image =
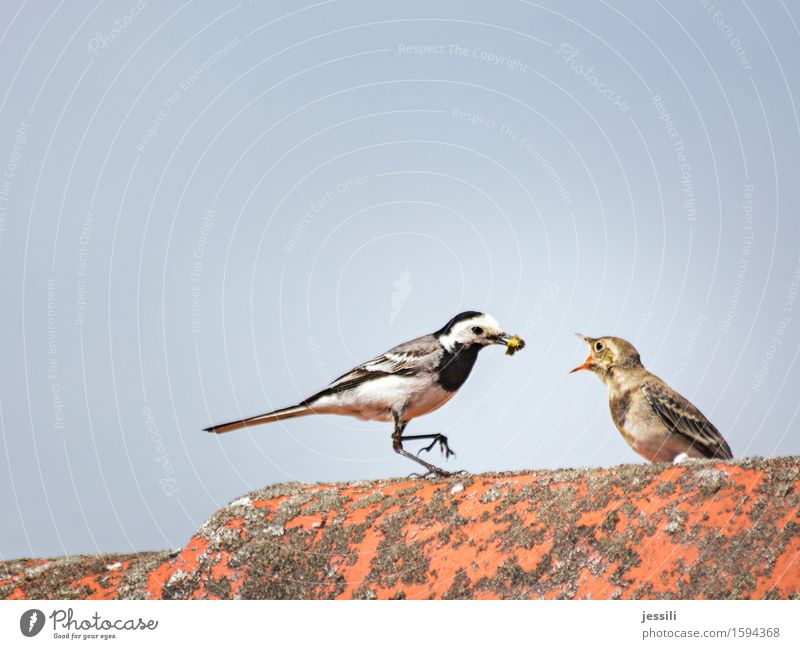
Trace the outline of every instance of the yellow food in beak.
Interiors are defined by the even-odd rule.
[[[525,342],[518,336],[515,335],[510,337],[507,341],[507,346],[506,355],[512,356],[518,351],[519,351],[525,347]]]

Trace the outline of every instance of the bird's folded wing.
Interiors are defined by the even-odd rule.
[[[731,459],[732,455],[730,448],[715,426],[689,401],[660,382],[655,380],[645,381],[641,388],[648,402],[665,425],[674,433],[682,437],[705,456],[710,458]]]
[[[431,356],[431,352],[419,350],[415,351],[396,351],[392,350],[380,355],[365,363],[359,368],[367,371],[391,374],[402,374],[406,375],[413,374],[423,369],[432,369],[426,361]]]
[[[304,403],[309,405],[318,398],[353,388],[364,383],[384,376],[393,375],[413,376],[422,370],[434,370],[440,354],[435,340],[425,341],[421,338],[409,342],[394,348],[360,365],[331,382],[325,389],[309,398]]]

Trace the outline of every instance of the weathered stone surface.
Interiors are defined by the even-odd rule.
[[[437,480],[404,479],[342,484],[288,484],[272,486],[237,499],[206,522],[181,551],[7,561],[0,564],[0,598],[595,598],[800,598],[800,457],[719,462],[692,462],[681,466],[641,464],[609,468],[470,475]]]

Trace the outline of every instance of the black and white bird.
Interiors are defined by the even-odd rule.
[[[358,366],[335,380],[324,389],[294,406],[207,428],[207,432],[222,433],[245,427],[313,414],[332,414],[347,415],[367,420],[392,421],[394,425],[392,439],[394,451],[424,466],[429,474],[450,475],[441,469],[408,452],[403,446],[404,441],[425,439],[433,441],[422,450],[430,451],[437,442],[446,458],[454,454],[448,444],[447,437],[439,433],[411,435],[402,435],[409,421],[439,408],[452,398],[469,376],[481,348],[495,344],[507,346],[510,353],[523,348],[524,341],[503,331],[497,321],[489,315],[474,311],[467,311],[456,316],[436,332],[405,342]]]

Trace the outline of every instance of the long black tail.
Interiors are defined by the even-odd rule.
[[[297,417],[313,414],[314,410],[310,407],[305,405],[297,405],[248,418],[217,425],[204,429],[205,431],[220,434],[241,428]]]

